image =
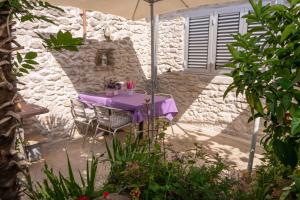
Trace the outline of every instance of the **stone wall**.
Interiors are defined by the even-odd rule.
[[[164,17],[160,19],[159,32],[158,57],[158,77],[159,87],[161,92],[170,93],[174,96],[178,105],[179,112],[178,119],[184,122],[195,123],[201,126],[205,131],[205,128],[213,129],[219,131],[236,135],[249,135],[252,131],[252,124],[248,125],[249,112],[244,99],[240,97],[236,98],[234,93],[229,93],[227,98],[224,101],[223,95],[228,85],[231,83],[232,79],[223,75],[215,75],[207,73],[198,73],[194,71],[185,70],[183,64],[184,60],[185,32],[184,27],[185,21],[184,17],[174,16],[172,17]]]
[[[109,79],[123,80],[130,79],[135,80],[140,88],[145,88],[150,77],[150,35],[149,24],[146,20],[138,21],[132,21],[117,17],[96,12],[87,12],[87,37],[84,45],[80,47],[78,52],[70,52],[66,51],[60,52],[51,51],[44,48],[40,39],[35,35],[33,31],[46,35],[62,30],[69,30],[76,36],[82,36],[82,20],[80,16],[81,9],[65,7],[65,13],[59,13],[55,11],[47,12],[48,16],[57,20],[59,27],[48,23],[30,22],[18,24],[16,34],[20,43],[25,46],[24,52],[31,50],[38,52],[39,67],[20,80],[27,85],[20,85],[21,93],[25,101],[49,108],[50,113],[25,121],[32,127],[37,128],[44,133],[53,133],[64,134],[68,123],[71,118],[70,111],[69,98],[75,97],[80,92],[98,92],[103,90],[104,78]],[[213,128],[219,131],[243,136],[247,136],[252,130],[251,126],[247,125],[248,114],[247,107],[243,99],[238,99],[232,94],[224,101],[222,96],[224,91],[231,80],[223,76],[214,76],[189,72],[182,67],[184,51],[184,19],[180,17],[162,18],[159,25],[158,64],[158,88],[159,92],[171,93],[175,98],[179,112],[176,120],[199,124],[202,128]],[[97,51],[104,48],[114,48],[115,65],[108,69],[97,67],[95,61]],[[103,30],[107,26],[111,27],[112,41],[108,42],[104,39]],[[46,13],[46,10],[37,10],[36,12]]]

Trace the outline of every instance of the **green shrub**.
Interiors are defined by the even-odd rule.
[[[251,194],[253,199],[261,200],[270,199],[279,199],[281,192],[282,194],[282,189],[290,184],[291,180],[289,176],[293,170],[289,167],[284,166],[280,161],[278,161],[277,157],[272,154],[265,154],[262,160],[263,164],[256,169],[253,175],[251,184],[252,188]]]
[[[116,192],[123,192],[131,195],[133,199],[151,199],[155,200],[170,199],[178,200],[199,199],[211,200],[218,199],[234,199],[238,196],[239,190],[237,189],[237,181],[224,173],[228,171],[228,166],[224,164],[218,156],[212,159],[207,157],[207,155],[203,153],[202,148],[196,145],[193,153],[189,153],[182,155],[173,152],[173,159],[166,161],[164,154],[167,149],[158,142],[153,145],[145,141],[138,139],[132,140],[129,135],[123,144],[116,138],[113,139],[111,149],[107,144],[107,149],[111,166],[111,171],[108,179],[104,186],[103,191]],[[200,160],[203,164],[199,165]],[[149,145],[151,146],[150,152]]]
[[[251,28],[248,33],[242,35],[238,34],[234,36],[236,41],[229,45],[229,49],[233,58],[231,63],[226,66],[233,68],[229,76],[233,77],[233,82],[228,88],[224,96],[230,91],[235,89],[237,95],[244,94],[251,110],[252,114],[252,118],[263,117],[266,134],[263,141],[266,152],[274,153],[280,162],[295,169],[299,163],[300,147],[300,92],[299,88],[300,84],[300,45],[299,43],[300,37],[299,10],[300,0],[288,0],[286,5],[272,4],[263,5],[262,0],[250,0],[253,11],[244,16],[248,23],[258,24],[255,28]]]
[[[288,200],[296,199],[300,199],[300,176],[299,172],[292,176],[291,177],[291,178],[293,181],[290,185],[284,188],[283,187],[283,191],[280,197],[280,200],[290,199]]]
[[[60,172],[56,175],[51,167],[50,169],[46,163],[44,166],[44,173],[46,177],[42,183],[38,182],[35,185],[32,181],[30,175],[27,176],[26,190],[25,192],[28,197],[33,200],[58,200],[77,199],[80,197],[84,196],[91,199],[100,195],[95,190],[95,179],[97,170],[98,162],[99,162],[97,157],[93,156],[91,161],[86,161],[86,181],[83,177],[80,171],[78,172],[80,176],[81,180],[81,184],[77,183],[75,179],[73,170],[68,156],[67,155],[68,169],[68,177],[63,176]]]

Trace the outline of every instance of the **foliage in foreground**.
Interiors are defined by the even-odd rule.
[[[243,196],[239,192],[236,180],[230,177],[227,173],[229,169],[221,160],[217,155],[214,159],[209,159],[206,154],[202,151],[202,148],[196,145],[193,153],[181,155],[173,151],[171,160],[164,159],[165,146],[161,147],[157,141],[149,152],[149,143],[138,139],[132,140],[129,136],[123,145],[117,138],[114,138],[112,148],[107,147],[108,152],[111,165],[111,170],[109,178],[104,186],[103,191],[117,192],[131,194],[132,199],[174,199],[178,200],[203,199],[207,200],[220,199],[243,199]]]
[[[282,164],[272,155],[271,156],[267,155],[263,165],[259,166],[255,171],[248,184],[250,185],[250,190],[246,191],[249,195],[250,199],[261,200],[273,199],[276,200],[291,200],[300,199],[300,174],[299,169],[294,170],[289,167],[287,167]]]
[[[68,177],[63,176],[61,173],[55,174],[52,168],[49,168],[47,164],[45,164],[44,169],[44,173],[46,177],[42,183],[38,182],[37,183],[33,183],[30,176],[27,176],[26,194],[30,199],[35,200],[56,200],[77,199],[82,196],[88,197],[89,200],[100,195],[95,190],[95,180],[96,176],[97,168],[99,161],[94,155],[91,160],[86,162],[86,178],[83,177],[80,171],[78,172],[81,180],[80,184],[75,180],[74,173],[70,162],[69,157],[67,157]]]
[[[26,193],[29,198],[33,200],[50,200],[81,199],[78,197],[84,197],[88,199],[97,199],[101,194],[118,193],[131,196],[132,199],[146,199],[207,200],[264,200],[268,199],[291,200],[300,198],[300,179],[299,172],[283,165],[272,155],[266,155],[264,164],[256,169],[252,177],[245,182],[241,179],[236,179],[231,175],[229,166],[223,163],[218,155],[211,159],[206,155],[201,147],[196,145],[192,152],[179,154],[164,146],[158,145],[163,141],[158,142],[149,150],[149,145],[148,141],[139,139],[132,139],[129,135],[123,144],[118,138],[113,138],[111,147],[107,144],[107,152],[111,166],[111,170],[107,182],[100,188],[95,187],[95,179],[97,168],[98,158],[93,157],[91,161],[87,161],[87,177],[85,178],[79,173],[81,179],[80,183],[76,182],[71,164],[68,157],[68,176],[66,177],[60,173],[56,174],[46,164],[44,168],[44,172],[46,179],[40,183],[33,183],[29,175],[27,182],[27,189]],[[168,156],[164,154],[168,150]]]
[[[254,178],[252,176],[251,191],[252,199],[264,200],[265,199],[300,199],[300,175],[299,171],[300,155],[300,70],[299,66],[300,62],[300,26],[299,22],[300,12],[300,0],[287,0],[286,4],[282,5],[277,4],[273,5],[268,4],[263,5],[262,0],[255,1],[250,0],[252,11],[248,15],[244,16],[248,24],[254,24],[247,33],[243,35],[239,34],[234,36],[236,41],[229,45],[229,49],[233,58],[231,63],[226,66],[233,68],[229,76],[233,77],[233,83],[229,86],[224,95],[224,98],[229,91],[235,90],[237,95],[244,94],[252,112],[252,116],[249,120],[260,117],[264,120],[265,132],[266,134],[262,141],[266,151],[265,160],[265,164],[256,169]]]
[[[300,33],[299,16],[300,18],[299,0],[288,0],[288,5],[272,5],[268,4],[263,6],[262,0],[256,1],[250,0],[253,11],[245,16],[248,23],[253,24],[259,24],[255,27],[250,29],[248,33],[243,35],[239,34],[235,36],[236,41],[229,45],[230,52],[233,58],[231,63],[226,66],[234,68],[230,75],[233,79],[233,83],[228,88],[224,96],[230,91],[235,89],[237,95],[244,93],[252,113],[252,118],[263,117],[266,135],[263,140],[265,150],[270,154],[274,154],[285,166],[289,166],[295,169],[299,165],[300,149],[300,92],[299,88],[300,84],[300,70],[299,66],[300,62]]]

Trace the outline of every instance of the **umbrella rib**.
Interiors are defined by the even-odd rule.
[[[134,20],[137,10],[138,7],[140,3],[140,0],[138,0],[133,13],[132,18]]]
[[[188,4],[183,0],[179,0],[183,3],[181,4],[185,4],[183,5],[187,8],[189,8]]]

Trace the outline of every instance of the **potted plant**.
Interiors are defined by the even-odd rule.
[[[111,79],[110,80],[108,83],[105,83],[105,92],[107,96],[111,96],[118,95],[118,91],[116,87],[117,87],[117,86],[116,82]]]

